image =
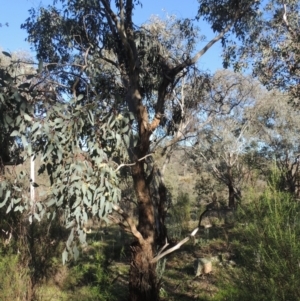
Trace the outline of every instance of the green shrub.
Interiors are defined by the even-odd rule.
[[[288,194],[278,190],[277,180],[281,178],[275,172],[272,176],[268,187],[261,197],[253,200],[242,210],[238,213],[238,217],[243,224],[237,227],[235,231],[236,239],[234,245],[236,252],[238,265],[242,267],[230,271],[226,271],[228,280],[223,290],[221,290],[214,300],[264,300],[268,301],[291,300],[300,300],[300,203],[296,201]]]
[[[97,250],[97,248],[91,248],[92,251],[87,254],[82,254],[78,261],[73,263],[69,270],[68,276],[64,282],[63,287],[64,291],[75,291],[75,294],[70,294],[69,300],[75,301],[80,300],[86,300],[113,301],[114,299],[110,292],[111,292],[112,288],[112,280],[110,276],[111,274],[108,269],[106,259],[101,250]]]
[[[29,270],[23,267],[20,263],[19,255],[8,253],[0,249],[0,301],[9,301],[13,300],[18,301],[23,301],[30,300],[31,294],[31,284]]]

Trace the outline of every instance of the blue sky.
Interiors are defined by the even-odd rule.
[[[32,7],[36,8],[40,5],[46,6],[52,4],[53,0],[0,0],[0,23],[4,24],[8,21],[9,27],[4,26],[0,28],[0,46],[3,50],[11,52],[22,50],[30,51],[30,45],[25,41],[26,35],[26,31],[20,28],[21,23],[24,22],[29,15],[28,10]],[[179,17],[186,18],[192,18],[196,16],[198,4],[197,0],[142,0],[143,7],[136,10],[134,16],[134,21],[138,26],[148,20],[150,16],[154,14],[163,17],[167,14],[174,14]],[[221,51],[221,46],[219,42],[211,48],[199,61],[199,66],[201,69],[214,71],[222,68]],[[214,36],[208,25],[204,22],[200,22],[199,26],[201,29],[201,34],[203,34],[207,37],[207,41]],[[205,43],[199,44],[199,49],[203,47]]]

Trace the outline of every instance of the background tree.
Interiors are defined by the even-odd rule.
[[[240,198],[241,183],[244,179],[245,171],[242,160],[243,155],[247,147],[251,142],[251,138],[248,134],[252,125],[252,117],[249,109],[254,107],[259,91],[258,84],[249,77],[245,77],[228,71],[216,72],[212,80],[211,89],[207,96],[210,100],[209,103],[218,111],[218,115],[201,130],[199,131],[192,155],[200,166],[205,165],[208,170],[217,180],[226,185],[228,192],[228,207],[235,207],[236,203],[236,199]]]
[[[276,189],[287,191],[293,195],[299,192],[299,145],[297,137],[299,136],[299,112],[293,109],[291,105],[288,102],[291,96],[277,92],[273,92],[261,100],[260,105],[258,102],[258,107],[256,114],[254,127],[256,127],[257,150],[267,163],[275,162],[281,178],[280,186]],[[268,168],[270,171],[270,166]]]
[[[240,70],[244,68],[249,68],[253,70],[253,75],[257,77],[266,87],[289,91],[293,102],[298,103],[299,101],[299,36],[299,1],[285,1],[271,0],[269,1],[257,1],[260,5],[258,13],[253,16],[251,23],[245,23],[245,27],[241,28],[237,33],[239,40],[226,41],[223,45],[225,47],[224,58],[224,66],[232,65],[236,70]]]

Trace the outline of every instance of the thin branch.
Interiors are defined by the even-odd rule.
[[[287,18],[286,8],[286,4],[283,4],[284,12],[283,16],[283,20],[286,26],[288,27],[289,25]]]
[[[127,0],[126,2],[125,9],[126,15],[125,20],[126,24],[126,28],[130,27],[131,29],[132,25],[132,19],[133,5],[133,1],[131,0]]]
[[[162,252],[169,244],[167,240],[167,237],[166,240],[165,244],[158,253],[159,256]]]
[[[284,12],[283,17],[283,21],[285,24],[288,30],[295,39],[297,36],[295,32],[291,27],[287,19],[286,4],[283,4]]]
[[[120,12],[120,26],[123,31],[124,31],[124,26],[125,20],[124,13],[123,0],[119,0]]]
[[[95,15],[93,14],[88,14],[84,16],[83,17],[83,24],[86,37],[90,44],[89,36],[88,35],[88,31],[87,30],[85,21],[86,17],[90,16],[94,16],[95,18]]]
[[[133,166],[138,162],[143,160],[148,157],[153,155],[153,153],[149,153],[151,154],[148,154],[145,156],[137,160],[136,162],[127,164],[123,163],[119,165],[115,171],[117,171],[121,168],[125,166]]]
[[[236,20],[235,20],[231,22],[230,22],[222,32],[214,38],[207,43],[194,57],[185,61],[179,65],[172,69],[172,74],[177,74],[182,70],[187,67],[194,65],[214,44],[224,37],[224,36],[231,28]]]

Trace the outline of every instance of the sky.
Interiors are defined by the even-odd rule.
[[[33,7],[46,6],[53,3],[53,0],[0,0],[0,23],[2,23],[2,27],[0,29],[0,48],[5,51],[12,52],[23,50],[31,52],[34,57],[34,52],[31,51],[30,46],[25,40],[26,38],[26,31],[21,29],[20,26],[29,16],[28,10]],[[197,12],[198,4],[198,0],[142,0],[143,6],[142,8],[137,8],[134,13],[134,21],[136,25],[140,25],[148,20],[151,15],[158,15],[163,18],[167,14],[171,15],[173,14],[180,18],[194,18]],[[222,51],[220,43],[216,43],[200,60],[198,66],[203,70],[209,70],[213,72],[222,68],[222,60],[220,56]],[[203,34],[207,37],[205,41],[198,45],[199,50],[211,39],[215,36],[209,27],[205,22],[201,22],[197,25],[201,28],[201,34]],[[4,26],[6,22],[10,25],[8,27]]]

